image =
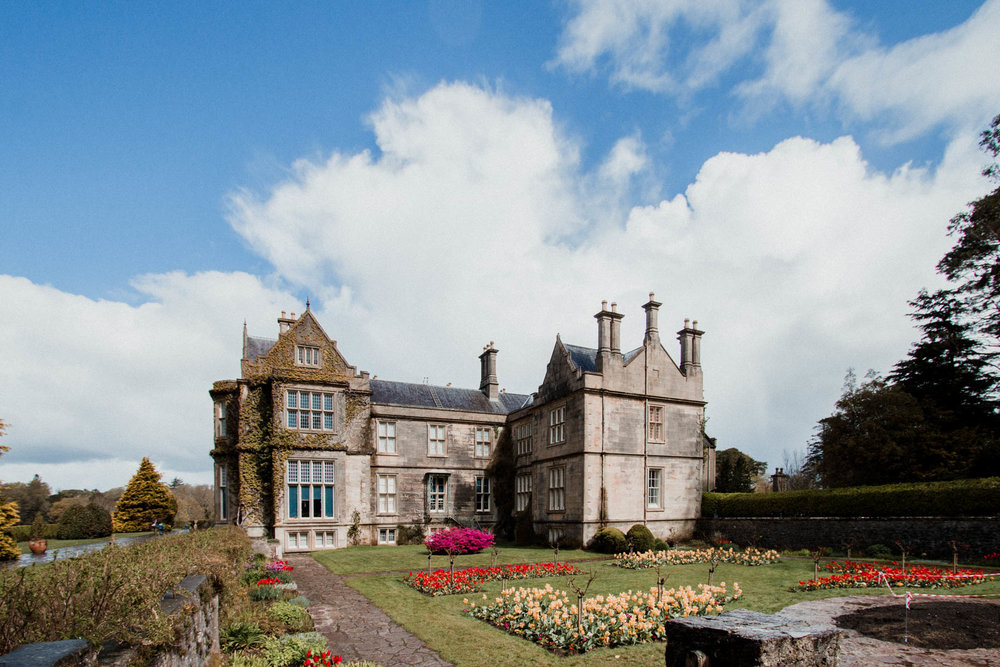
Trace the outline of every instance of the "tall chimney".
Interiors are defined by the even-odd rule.
[[[701,336],[704,332],[697,329],[697,319],[692,324],[687,317],[684,321],[684,328],[678,332],[678,339],[681,345],[681,370],[684,375],[701,374],[700,353]]]
[[[481,378],[480,391],[483,392],[490,401],[498,400],[499,392],[499,388],[496,370],[496,358],[498,350],[494,346],[494,342],[490,341],[489,345],[484,347],[484,352],[480,355],[481,365]]]
[[[286,317],[286,312],[281,310],[281,317],[278,318],[279,330],[279,335],[287,332],[295,321],[293,312],[292,317]]]
[[[644,337],[644,345],[655,344],[660,344],[658,329],[658,309],[662,304],[654,300],[654,292],[649,292],[649,300],[643,307],[646,313],[646,325]]]
[[[608,303],[605,299],[602,303],[602,310],[593,316],[598,320],[598,351],[595,363],[595,371],[602,372],[609,366],[612,359],[617,358],[619,365],[621,364],[620,333],[620,321],[624,315],[616,312],[617,304],[612,302],[611,311],[607,309]]]

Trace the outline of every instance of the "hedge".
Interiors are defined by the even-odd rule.
[[[831,489],[816,489],[770,493],[707,493],[703,494],[702,517],[895,517],[918,516],[1000,516],[1000,478],[988,478],[942,482],[912,483]]]

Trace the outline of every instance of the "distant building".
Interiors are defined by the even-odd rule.
[[[275,537],[286,551],[338,548],[351,543],[392,544],[419,528],[425,535],[454,524],[491,528],[520,512],[548,542],[584,543],[604,524],[626,529],[643,522],[660,538],[688,536],[700,511],[701,495],[714,475],[714,445],[703,433],[704,406],[700,357],[701,330],[687,321],[679,333],[681,362],[678,366],[661,345],[657,325],[658,306],[651,295],[646,306],[646,329],[642,345],[623,354],[620,343],[621,314],[604,303],[598,315],[598,348],[567,345],[557,336],[543,382],[534,395],[500,392],[496,371],[497,351],[492,342],[480,354],[481,382],[478,390],[379,380],[351,367],[308,308],[300,317],[281,315],[277,340],[243,336],[242,378],[213,384],[216,511],[222,521],[240,525],[253,537]]]

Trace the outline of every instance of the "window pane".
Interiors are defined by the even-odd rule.
[[[333,417],[332,413],[327,412],[323,414],[324,424],[324,430],[333,430]]]
[[[322,471],[323,469],[323,463],[319,461],[313,461],[313,468],[312,481],[315,483],[319,483],[323,481]]]
[[[305,408],[309,407],[309,392],[300,392],[299,397],[300,401],[299,403],[300,407]]]
[[[322,395],[318,393],[312,393],[312,410],[321,410],[321,405]]]
[[[290,486],[288,490],[289,498],[289,518],[298,518],[298,486]]]
[[[287,424],[289,428],[297,428],[297,415],[296,411],[292,410],[288,410],[287,415]]]
[[[323,488],[325,493],[325,499],[324,516],[329,517],[333,517],[334,513],[333,506],[333,486],[327,486]]]
[[[298,481],[298,461],[289,461],[287,465],[288,465],[288,481],[293,483]]]
[[[289,391],[291,392],[286,392],[287,400],[286,398],[287,407],[292,408],[296,408],[298,404],[297,401],[298,396],[297,392],[293,392]]]
[[[312,413],[312,428],[318,430],[321,428],[321,413],[317,412]]]
[[[324,462],[324,482],[328,484],[334,484],[334,466],[333,462]]]
[[[302,487],[302,496],[300,506],[302,514],[300,515],[304,518],[311,516],[310,511],[310,501],[308,497],[308,491],[309,487]]]
[[[395,437],[396,431],[396,423],[389,423],[385,425],[387,429],[386,435],[391,437]]]
[[[387,424],[380,422],[377,425],[377,432],[378,436],[382,436],[382,437],[386,436],[387,432]]]

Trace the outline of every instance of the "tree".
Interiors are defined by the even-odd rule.
[[[207,485],[190,485],[182,483],[171,489],[177,503],[177,512],[174,521],[179,524],[201,520],[207,520],[212,518],[213,509],[213,488]]]
[[[958,237],[956,244],[940,261],[936,268],[955,286],[953,292],[956,298],[960,299],[972,317],[975,330],[987,343],[992,351],[1000,347],[1000,184],[993,191],[970,203],[968,210],[957,215],[950,221],[949,233]],[[983,170],[983,174],[992,180],[1000,182],[1000,166],[996,160],[1000,155],[1000,115],[996,115],[989,129],[982,133],[980,145],[994,160]]]
[[[766,470],[766,462],[757,461],[734,447],[716,453],[716,491],[721,493],[752,492],[759,476],[763,475]]]
[[[17,482],[9,483],[4,486],[4,491],[6,495],[17,502],[20,510],[21,521],[29,525],[40,512],[44,518],[49,508],[49,497],[51,493],[50,487],[36,474],[30,483]]]
[[[17,559],[20,555],[16,542],[8,532],[19,522],[18,504],[14,501],[9,500],[0,495],[0,560],[8,560]],[[4,434],[7,425],[0,419],[0,437]],[[9,450],[8,446],[0,445],[0,455]]]
[[[175,499],[167,486],[160,482],[160,475],[148,458],[144,457],[137,471],[130,480],[116,506],[113,518],[113,532],[136,532],[149,530],[155,521],[171,524],[177,508]]]

